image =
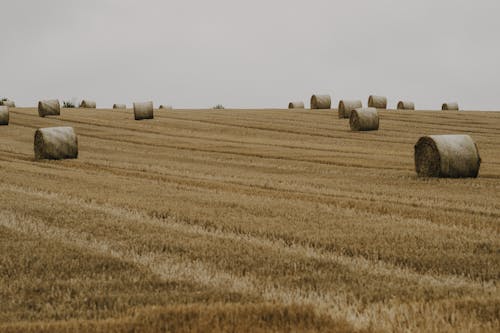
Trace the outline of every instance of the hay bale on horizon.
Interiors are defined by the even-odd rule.
[[[469,135],[432,135],[421,137],[416,144],[414,153],[416,173],[420,177],[460,178],[465,178],[469,177],[476,178],[479,172],[481,160],[477,146],[473,140]]]
[[[125,109],[127,108],[125,104],[113,104],[113,109]]]
[[[0,99],[0,106],[5,106],[15,108],[16,106],[14,101],[9,100],[5,100],[1,101]]]
[[[370,131],[379,129],[379,117],[378,112],[376,108],[359,108],[352,111],[349,120],[350,127],[352,131]]]
[[[383,109],[387,109],[387,98],[382,96],[380,96],[370,95],[368,101],[368,107],[371,108]]]
[[[397,109],[400,110],[415,110],[415,104],[413,102],[405,101],[399,101],[397,105]]]
[[[159,106],[159,109],[171,110],[173,109],[172,106],[168,105],[163,105],[163,104]]]
[[[362,108],[362,101],[358,100],[342,100],[339,102],[338,109],[338,115],[340,119],[346,118],[350,118],[351,112],[356,109],[361,108]]]
[[[85,100],[82,100],[79,107],[82,108],[91,108],[95,109],[96,107],[96,103],[95,101],[87,100],[83,99]]]
[[[459,110],[459,106],[458,103],[454,102],[450,103],[443,103],[442,108],[442,110],[450,110],[457,111]]]
[[[8,125],[9,123],[9,107],[7,106],[2,106],[4,105],[0,106],[0,125]]]
[[[51,100],[43,100],[38,102],[38,113],[40,117],[50,116],[55,115],[60,115],[60,104],[59,100],[55,99]]]
[[[311,99],[310,104],[311,109],[331,109],[331,99],[330,95],[312,95]]]
[[[305,103],[300,101],[301,102],[290,102],[288,105],[288,109],[305,109]]]
[[[135,102],[133,103],[134,115],[135,120],[152,119],[154,118],[153,107],[153,102],[151,101],[149,102]]]
[[[36,130],[34,137],[34,151],[36,160],[45,159],[72,159],[78,157],[78,142],[77,137],[72,127],[51,127],[47,128],[40,128]]]

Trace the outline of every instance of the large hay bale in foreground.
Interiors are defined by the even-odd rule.
[[[305,106],[304,102],[290,102],[288,105],[288,109],[304,109],[305,107]]]
[[[55,99],[56,100],[43,100],[38,102],[38,113],[40,117],[42,117],[54,115],[60,115],[60,104],[59,100]]]
[[[126,105],[124,104],[113,104],[113,109],[126,109]]]
[[[153,102],[149,101],[151,102],[134,102],[133,104],[134,114],[135,120],[149,119],[153,119],[154,118],[153,107]]]
[[[371,108],[383,109],[387,109],[387,98],[382,96],[378,96],[370,95],[368,101],[368,107]]]
[[[331,99],[330,95],[312,95],[310,103],[311,109],[330,109],[331,107]]]
[[[458,103],[452,102],[454,103],[443,103],[442,108],[442,110],[452,110],[457,111],[459,110],[459,106]]]
[[[36,130],[34,137],[34,145],[35,159],[69,159],[78,157],[78,144],[77,137],[72,127],[50,127],[48,128],[41,128]]]
[[[8,125],[9,123],[9,107],[7,106],[0,106],[0,125]]]
[[[433,135],[421,137],[415,145],[415,165],[418,176],[423,177],[435,177],[452,178],[477,177],[480,169],[481,160],[477,146],[473,140],[469,135]]]
[[[352,110],[349,123],[351,130],[356,131],[364,131],[379,130],[379,117],[378,112],[376,108],[357,108],[359,109]]]
[[[352,111],[359,108],[362,108],[362,102],[358,100],[352,100],[350,101],[346,100],[342,100],[339,102],[338,109],[338,114],[339,118],[350,118],[351,114]]]
[[[400,110],[415,110],[415,104],[413,102],[405,101],[399,101],[397,105],[397,109]]]
[[[10,100],[1,101],[0,99],[0,104],[1,106],[14,107],[12,108],[16,107],[15,102]]]
[[[79,107],[82,108],[96,108],[96,103],[95,101],[87,100],[82,100]]]

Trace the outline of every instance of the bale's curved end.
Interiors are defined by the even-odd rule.
[[[304,109],[305,107],[305,106],[304,102],[290,102],[288,105],[288,109]]]
[[[362,102],[358,100],[354,100],[350,101],[346,100],[342,100],[339,102],[338,109],[338,115],[340,119],[346,118],[350,118],[351,114],[352,111],[359,108],[362,108]]]
[[[40,128],[35,131],[34,140],[34,151],[36,160],[47,159],[52,159],[56,160],[63,159],[73,159],[78,157],[78,142],[77,137],[72,127],[50,127],[48,128]]]
[[[415,104],[413,102],[405,101],[399,101],[397,105],[397,109],[400,110],[415,110]]]
[[[352,111],[349,120],[350,127],[352,131],[370,131],[379,129],[379,117],[378,112],[376,108],[359,108]]]
[[[368,101],[368,107],[371,108],[383,109],[387,109],[387,98],[382,96],[380,96],[370,95]]]
[[[331,99],[330,95],[312,95],[310,103],[311,109],[330,109],[331,107]]]

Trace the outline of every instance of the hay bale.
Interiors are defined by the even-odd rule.
[[[378,130],[379,126],[379,117],[378,112],[376,108],[357,108],[359,109],[352,110],[349,123],[350,123],[350,127],[352,131],[365,131]]]
[[[9,107],[7,106],[0,106],[0,125],[8,125],[9,123]]]
[[[124,104],[113,104],[113,109],[126,109],[126,105]]]
[[[341,100],[339,103],[338,108],[338,112],[339,118],[350,118],[351,112],[356,109],[361,108],[362,108],[362,102],[358,100],[353,100],[349,101],[345,100]]]
[[[421,177],[435,177],[452,178],[477,177],[480,169],[481,160],[477,146],[473,140],[469,135],[433,135],[421,137],[418,141],[415,146],[414,158],[417,175]]]
[[[60,115],[60,104],[59,100],[55,99],[56,100],[43,100],[38,102],[38,113],[40,117],[42,117],[54,115]]]
[[[330,109],[331,107],[331,99],[330,95],[312,95],[310,103],[311,109]]]
[[[457,111],[459,110],[459,106],[458,103],[452,102],[454,103],[443,103],[442,108],[442,110],[452,110]]]
[[[133,105],[134,113],[135,120],[149,119],[153,119],[154,118],[153,109],[153,102],[143,102],[139,103],[134,101]]]
[[[168,105],[161,105],[160,104],[159,109],[171,110],[173,109],[172,106]]]
[[[305,106],[304,102],[290,102],[288,105],[288,109],[304,109],[305,107]]]
[[[400,110],[415,110],[415,104],[413,102],[403,101],[399,101],[397,105],[397,109]]]
[[[78,144],[77,137],[72,127],[50,127],[48,128],[40,128],[36,130],[34,137],[34,145],[35,159],[39,160],[42,159],[63,159],[78,158]]]
[[[387,109],[387,98],[382,96],[378,96],[370,95],[368,101],[368,107],[371,108],[383,109]]]
[[[10,100],[1,101],[0,99],[0,106],[14,107],[12,108],[16,107],[15,102]]]
[[[94,101],[86,100],[82,100],[79,107],[82,108],[96,108],[96,102]]]

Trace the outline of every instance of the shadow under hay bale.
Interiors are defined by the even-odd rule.
[[[50,127],[48,128],[41,128],[36,130],[34,137],[34,151],[36,160],[47,159],[53,159],[57,160],[62,159],[73,159],[78,157],[78,142],[77,137],[72,127]]]
[[[0,106],[0,125],[8,125],[9,123],[9,107],[7,106]]]
[[[133,105],[134,112],[134,116],[135,120],[152,119],[154,118],[153,107],[153,102],[134,102]]]
[[[368,107],[371,108],[383,109],[387,109],[387,98],[382,96],[380,96],[370,95],[368,101]]]
[[[416,173],[420,177],[460,178],[476,178],[479,172],[481,160],[477,146],[473,140],[469,135],[433,135],[421,137],[415,145],[415,153],[414,151]]]
[[[352,100],[350,101],[346,100],[342,100],[339,102],[338,109],[338,115],[340,119],[346,118],[349,119],[353,110],[360,108],[362,108],[362,101],[356,100]]]
[[[400,110],[415,110],[415,104],[413,102],[403,101],[399,101],[397,105],[397,109]]]
[[[124,104],[113,104],[113,107],[111,108],[116,109],[126,109],[126,105]]]
[[[459,110],[459,106],[458,103],[443,103],[442,108],[442,110],[450,110],[457,111]]]
[[[304,102],[290,102],[288,105],[288,109],[305,109],[305,105]]]
[[[38,104],[38,113],[40,117],[50,116],[55,115],[60,115],[60,104],[59,100],[55,99],[56,100],[47,100],[39,101]]]
[[[310,105],[311,109],[330,109],[331,107],[331,99],[330,95],[313,95],[310,101]]]
[[[349,120],[350,127],[352,131],[371,131],[379,129],[379,117],[378,112],[376,108],[359,108],[352,111]]]
[[[79,107],[82,108],[90,108],[95,109],[96,107],[96,102],[94,101],[86,100],[82,100]]]

